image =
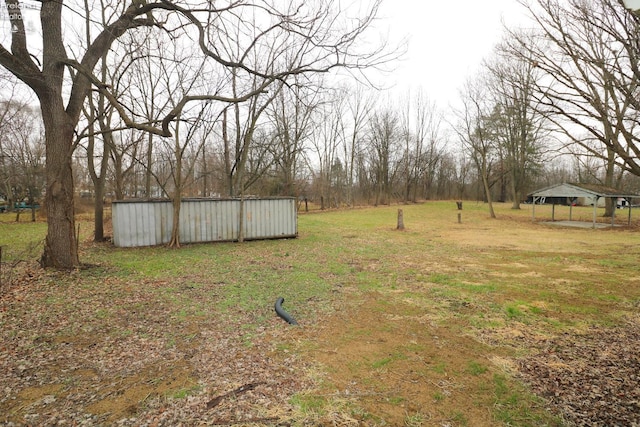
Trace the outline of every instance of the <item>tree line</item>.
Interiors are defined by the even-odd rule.
[[[516,210],[532,189],[565,181],[587,182],[639,191],[638,143],[640,20],[618,0],[519,0],[532,22],[527,28],[504,28],[504,39],[460,89],[459,103],[444,110],[421,91],[392,95],[367,86],[367,70],[394,64],[404,49],[380,44],[372,48],[364,42],[378,11],[378,0],[358,14],[349,14],[330,1],[268,3],[238,0],[221,3],[186,4],[164,0],[155,3],[83,1],[72,11],[60,2],[41,4],[42,49],[28,42],[26,20],[12,19],[11,49],[0,46],[0,63],[13,77],[4,80],[0,110],[0,192],[7,198],[44,197],[49,227],[42,265],[67,268],[78,265],[73,217],[73,198],[82,192],[95,200],[95,240],[103,240],[104,200],[167,197],[174,201],[174,231],[171,244],[179,246],[179,206],[182,197],[292,196],[317,203],[323,208],[412,202],[427,199],[478,199],[486,202],[493,217],[493,201],[510,201]],[[21,96],[11,94],[27,85],[36,96],[37,112]],[[63,25],[74,25],[74,32],[60,32]]]

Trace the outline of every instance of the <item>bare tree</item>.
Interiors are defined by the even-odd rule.
[[[390,108],[374,113],[370,122],[369,137],[369,156],[375,188],[375,205],[382,204],[390,204],[392,197],[392,176],[395,172],[398,164],[398,156],[401,131],[397,115]]]
[[[105,237],[104,230],[104,208],[105,188],[110,157],[115,146],[111,126],[114,110],[110,107],[102,94],[97,92],[96,96],[88,96],[84,114],[88,123],[86,131],[78,135],[78,143],[81,144],[81,140],[86,137],[87,166],[89,175],[93,184],[94,208],[94,241],[99,242],[104,241]],[[103,81],[107,81],[107,59],[105,54],[101,61],[101,76]]]
[[[118,132],[112,132],[106,137],[109,141],[109,137],[112,145],[110,152],[111,158],[110,166],[113,170],[110,174],[115,200],[121,200],[130,197],[140,197],[140,186],[137,179],[136,168],[139,164],[139,155],[145,135],[144,133],[133,129],[129,129]]]
[[[127,55],[131,57],[133,61],[129,85],[137,88],[136,95],[131,97],[131,104],[135,106],[141,117],[148,123],[155,123],[161,120],[160,114],[167,109],[172,99],[168,95],[172,89],[164,85],[167,81],[161,78],[161,72],[172,59],[166,52],[169,48],[162,45],[162,40],[155,39],[149,35],[141,42],[131,35],[127,35]],[[158,136],[152,132],[146,134],[145,157],[139,159],[145,168],[144,179],[144,194],[146,198],[152,197],[155,187],[162,185],[154,171],[154,151]]]
[[[0,46],[0,63],[33,90],[39,99],[45,128],[47,181],[46,200],[48,231],[41,263],[45,267],[73,268],[79,265],[75,231],[72,159],[75,132],[84,103],[92,87],[100,91],[117,111],[126,126],[167,137],[171,136],[170,125],[188,103],[215,100],[222,102],[242,102],[263,91],[273,83],[286,80],[290,75],[328,71],[337,67],[358,68],[390,59],[380,49],[370,52],[359,51],[358,43],[376,15],[380,1],[375,0],[368,12],[354,19],[334,7],[334,3],[321,0],[289,3],[284,11],[269,3],[245,1],[216,2],[193,8],[166,0],[155,2],[116,3],[108,5],[107,25],[100,25],[94,38],[77,47],[72,55],[63,27],[73,28],[74,11],[83,8],[83,4],[47,1],[40,3],[41,48],[39,52],[27,42],[37,35],[28,35],[28,27],[18,14],[10,14],[11,47]],[[94,74],[95,66],[116,41],[126,33],[144,27],[157,28],[157,35],[177,42],[181,35],[197,41],[200,52],[218,72],[212,74],[221,80],[233,73],[252,78],[259,75],[264,82],[258,87],[236,96],[223,91],[211,93],[207,87],[186,95],[169,111],[165,112],[161,123],[139,122],[111,91],[107,83]],[[235,34],[243,36],[234,42],[243,44],[243,57],[227,58],[217,47],[217,42]],[[283,51],[283,55],[272,55],[258,67],[252,66],[265,48],[271,49],[277,40]],[[5,5],[8,11],[21,9],[20,0],[6,0]],[[235,27],[241,31],[226,31]]]
[[[193,174],[199,155],[204,149],[205,143],[213,131],[217,117],[212,117],[212,109],[210,104],[203,104],[191,113],[191,117],[186,116],[187,111],[183,111],[179,116],[175,124],[173,143],[173,157],[171,162],[172,170],[171,174],[173,187],[171,194],[173,209],[173,218],[171,239],[168,246],[180,247],[180,223],[181,203],[185,189],[195,181]]]
[[[99,242],[105,240],[104,229],[104,196],[109,160],[113,144],[110,129],[107,124],[111,119],[113,112],[109,107],[103,94],[98,94],[97,98],[91,95],[87,97],[88,101],[83,111],[85,117],[88,122],[87,133],[79,135],[78,142],[83,138],[87,137],[87,166],[94,190],[94,241]],[[91,40],[92,24],[88,0],[84,0],[85,12],[85,40]],[[100,76],[103,82],[107,82],[107,53],[105,53],[99,62]],[[105,15],[106,9],[103,3],[101,21],[104,26],[107,20]],[[103,131],[102,138],[97,138]]]
[[[441,117],[437,110],[435,103],[431,102],[423,92],[419,91],[414,98],[407,95],[405,109],[401,117],[402,130],[401,131],[404,142],[404,150],[402,158],[402,169],[404,177],[404,201],[416,201],[418,188],[422,182],[423,197],[428,198],[431,185],[435,177],[437,166],[441,156],[439,144],[441,137],[440,133]]]
[[[436,185],[435,196],[440,199],[448,200],[457,198],[460,199],[460,193],[457,188],[460,186],[464,186],[464,175],[458,169],[458,160],[454,154],[443,150],[442,151],[436,172]]]
[[[537,24],[538,30],[531,33],[511,31],[508,38],[513,52],[543,72],[546,78],[537,83],[537,90],[542,109],[571,142],[578,145],[590,155],[604,160],[607,164],[604,185],[616,187],[616,167],[640,176],[640,146],[638,142],[638,86],[639,30],[631,15],[618,0],[603,0],[595,2],[584,0],[538,0],[535,5],[521,1]],[[611,214],[613,206],[610,202],[606,214]]]
[[[343,118],[345,109],[345,100],[339,97],[333,97],[331,93],[325,92],[325,99],[317,106],[316,115],[317,124],[314,128],[311,145],[316,157],[313,162],[317,164],[315,182],[320,199],[321,209],[333,206],[337,207],[340,202],[339,188],[335,185],[339,179],[335,173],[343,173],[342,163],[339,158],[341,152],[340,148],[344,142],[345,137],[344,132]]]
[[[12,80],[11,76],[0,76],[0,86],[3,90],[3,94],[6,94],[4,99],[0,100],[0,194],[8,201],[9,209],[11,209],[16,199],[15,190],[16,186],[15,182],[19,177],[18,165],[14,158],[14,151],[13,134],[19,129],[20,125],[25,123],[24,117],[29,108],[28,103],[21,99],[18,94],[19,90],[17,82]]]
[[[346,197],[348,206],[354,204],[354,197],[353,193],[356,164],[356,159],[362,155],[362,142],[368,121],[374,105],[374,98],[363,89],[362,85],[358,85],[349,95],[348,107],[350,115],[349,119],[349,136],[348,141],[344,146],[344,151],[345,167],[347,170],[347,193]]]
[[[491,77],[491,93],[496,109],[494,113],[494,123],[497,137],[504,154],[505,172],[509,179],[513,209],[520,209],[520,204],[524,197],[530,177],[539,168],[545,148],[546,137],[545,117],[535,92],[539,85],[540,71],[532,62],[523,60],[522,56],[511,56],[512,51],[499,45],[492,60],[485,63]]]
[[[281,180],[282,194],[289,196],[298,196],[300,190],[296,184],[300,169],[303,163],[305,144],[312,132],[314,112],[318,106],[319,95],[317,90],[304,85],[302,81],[299,81],[288,90],[282,90],[274,101],[269,113],[270,119],[274,129],[273,157]]]
[[[225,163],[225,173],[227,180],[227,191],[230,196],[243,196],[247,188],[262,174],[255,172],[251,178],[247,177],[247,163],[253,148],[254,138],[262,117],[282,89],[282,85],[274,85],[272,92],[259,94],[253,97],[246,103],[242,105],[237,103],[224,110],[222,123]],[[261,168],[261,172],[267,169],[267,166]],[[231,109],[232,115],[228,114]]]
[[[496,138],[491,126],[487,121],[493,110],[493,105],[486,90],[486,82],[478,77],[475,81],[471,80],[467,81],[461,94],[463,109],[456,111],[457,123],[453,126],[463,146],[469,154],[477,169],[481,180],[485,198],[488,204],[491,218],[496,218],[492,200],[491,189],[492,184],[490,176],[493,156],[496,149]]]
[[[29,206],[31,213],[31,220],[35,221],[36,204],[40,198],[44,185],[44,147],[41,120],[38,111],[16,100],[0,103],[0,168],[0,179],[2,179],[3,191],[9,202],[9,207],[18,205],[16,218],[17,222],[23,206]]]

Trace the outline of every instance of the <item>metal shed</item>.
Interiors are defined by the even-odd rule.
[[[588,184],[563,183],[538,190],[530,194],[533,199],[532,219],[535,220],[535,205],[543,198],[583,198],[590,201],[593,206],[593,228],[596,228],[597,203],[599,198],[611,198],[615,199],[622,198],[638,198],[640,195],[630,193],[599,185]],[[555,220],[555,202],[552,208],[552,220]],[[629,207],[628,216],[628,224],[631,220],[631,207]],[[615,219],[615,209],[611,220],[613,226]],[[572,206],[570,203],[570,209],[569,220],[571,221]]]
[[[244,240],[288,238],[297,237],[297,213],[295,198],[257,198],[235,199],[186,198],[181,201],[180,222],[180,242],[185,243],[228,241],[238,240],[240,220],[242,220]],[[112,202],[113,243],[119,247],[130,247],[151,246],[165,244],[170,242],[173,217],[173,209],[171,200],[125,200]]]

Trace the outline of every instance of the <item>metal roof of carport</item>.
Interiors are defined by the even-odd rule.
[[[597,207],[597,199],[601,197],[610,198],[638,198],[640,195],[631,193],[626,193],[616,189],[600,185],[589,184],[563,183],[537,190],[530,194],[533,198],[533,209],[532,218],[535,219],[535,205],[537,200],[542,197],[582,197],[593,200],[593,228],[595,228]],[[612,226],[615,219],[615,209],[612,218]],[[629,208],[629,223],[631,218],[631,208]]]
[[[589,198],[598,197],[605,197],[609,198],[618,197],[640,197],[638,194],[626,193],[616,189],[600,185],[592,184],[563,183],[541,189],[531,193],[531,196],[536,197],[585,197]]]

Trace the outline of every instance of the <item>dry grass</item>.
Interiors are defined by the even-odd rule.
[[[173,425],[178,422],[226,423],[230,425],[481,425],[561,425],[563,415],[535,396],[519,381],[518,362],[540,353],[540,345],[566,333],[572,336],[627,324],[640,303],[638,259],[640,242],[637,226],[608,229],[559,228],[532,222],[529,205],[515,212],[506,205],[497,205],[498,220],[489,219],[484,205],[466,202],[460,213],[453,201],[300,215],[298,240],[186,246],[178,251],[165,248],[120,249],[90,243],[86,233],[81,258],[94,267],[67,275],[27,268],[12,275],[12,283],[0,300],[0,362],[5,395],[0,401],[1,422],[44,424],[62,421],[90,424]],[[41,233],[25,234],[19,228],[0,222],[0,245],[11,248],[29,244],[27,236],[41,240]],[[274,315],[273,303],[279,295],[302,327],[292,328]],[[258,384],[250,390],[209,409],[208,404],[246,384]],[[397,208],[404,209],[405,231],[395,231]],[[550,207],[536,207],[537,219],[550,219]],[[574,208],[573,217],[590,219],[591,210]],[[563,208],[556,208],[556,219],[563,219]]]

